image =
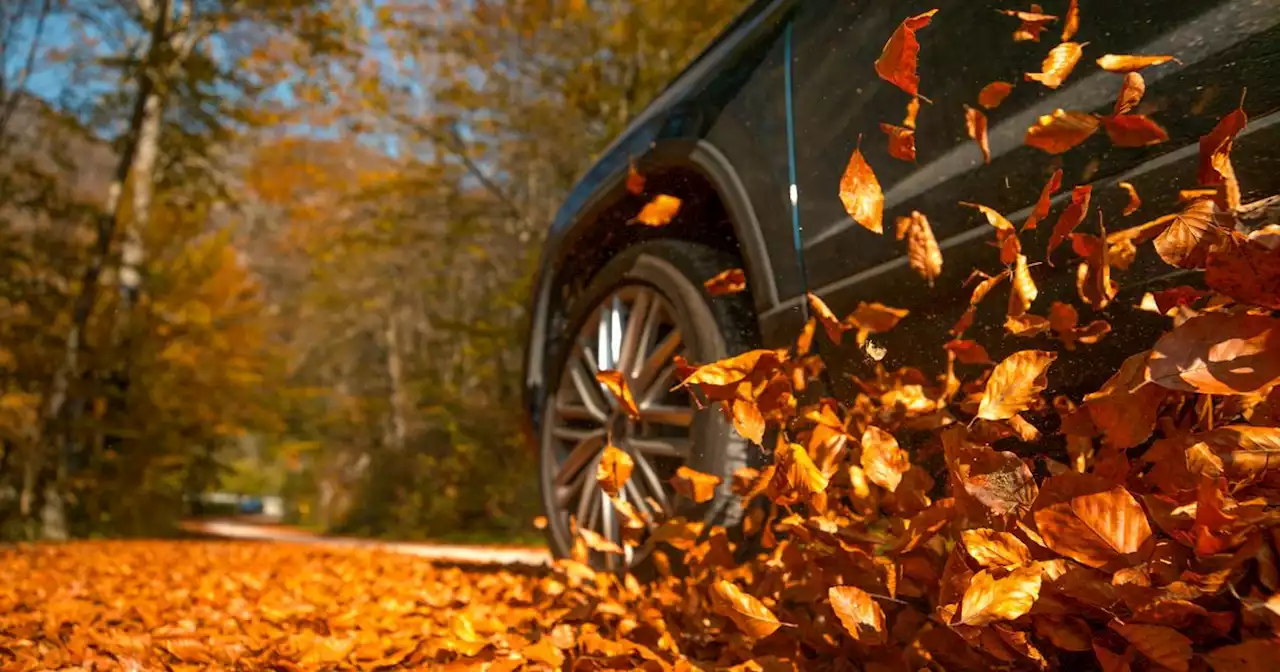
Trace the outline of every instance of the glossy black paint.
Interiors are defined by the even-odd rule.
[[[759,319],[761,344],[775,346],[790,342],[805,317],[805,289],[822,296],[839,315],[853,310],[860,301],[876,301],[913,311],[900,326],[877,340],[889,350],[886,367],[911,366],[940,373],[946,332],[968,305],[963,280],[973,269],[1001,271],[986,221],[958,201],[983,202],[1020,225],[1051,172],[1062,167],[1065,179],[1048,221],[1021,238],[1031,262],[1043,262],[1049,231],[1073,185],[1092,184],[1094,208],[1080,231],[1097,234],[1099,206],[1111,232],[1175,210],[1177,189],[1194,187],[1198,139],[1237,104],[1245,86],[1250,124],[1237,142],[1233,159],[1246,203],[1280,193],[1280,86],[1280,0],[1209,0],[1193,2],[1080,0],[1083,59],[1057,91],[1022,79],[1059,40],[1060,25],[1051,26],[1038,42],[1012,42],[1016,20],[995,13],[1008,2],[855,2],[848,0],[764,0],[756,3],[607,150],[570,195],[550,231],[536,287],[526,378],[530,417],[536,424],[541,412],[536,406],[561,325],[556,318],[579,282],[625,244],[651,236],[671,236],[740,248]],[[1116,330],[1099,344],[1063,356],[1055,366],[1050,394],[1095,389],[1125,356],[1148,346],[1168,320],[1133,309],[1143,292],[1197,281],[1196,275],[1170,269],[1145,247],[1130,270],[1114,274],[1122,291],[1105,311],[1096,315],[1076,297],[1074,256],[1067,245],[1032,271],[1042,293],[1031,311],[1043,315],[1055,299],[1076,305],[1083,322],[1106,318]],[[1108,114],[1123,76],[1101,71],[1093,61],[1105,53],[1173,54],[1184,62],[1146,69],[1147,93],[1138,112],[1150,115],[1168,130],[1170,141],[1146,148],[1115,148],[1102,131],[1082,145],[1056,158],[1022,144],[1027,126],[1056,107]],[[937,6],[933,24],[921,31],[921,91],[935,102],[920,111],[915,165],[889,158],[879,122],[901,123],[908,95],[878,78],[871,65],[901,19]],[[839,176],[859,141],[885,191],[885,236],[876,236],[851,222],[837,198]],[[906,266],[903,244],[892,237],[894,220],[916,209],[927,214],[943,249],[944,271],[931,289]],[[658,231],[624,224],[645,201],[627,194],[622,185],[630,158],[635,158],[655,190],[673,191],[688,201],[681,221]],[[984,167],[979,150],[965,134],[963,104],[976,105],[976,92],[993,79],[1016,83],[1012,95],[989,116],[992,162]],[[1005,288],[989,297],[967,337],[981,341],[997,359],[1019,348],[1053,348],[1049,338],[1016,339],[1003,334]],[[787,160],[785,42],[790,31],[799,250],[795,247]],[[848,373],[867,373],[871,363],[849,344],[839,353],[826,348],[838,394]],[[1145,200],[1137,214],[1120,217],[1127,196],[1114,184],[1131,181]],[[1045,11],[1061,14],[1067,0],[1048,0]]]

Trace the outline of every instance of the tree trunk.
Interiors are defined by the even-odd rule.
[[[408,430],[407,411],[407,396],[404,386],[403,360],[399,341],[400,313],[393,310],[389,316],[385,330],[385,337],[387,353],[386,364],[390,387],[390,420],[391,430],[388,444],[396,451],[403,451],[407,441]]]

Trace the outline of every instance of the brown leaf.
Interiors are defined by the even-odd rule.
[[[586,528],[579,528],[577,531],[579,537],[581,537],[589,549],[602,553],[622,555],[623,551],[621,547],[598,533]]]
[[[1035,124],[1029,128],[1024,139],[1025,144],[1051,154],[1060,154],[1083,142],[1096,131],[1101,123],[1101,119],[1095,115],[1083,112],[1065,111],[1060,108],[1050,114],[1040,116]]]
[[[610,495],[616,496],[621,489],[628,480],[634,467],[634,462],[630,455],[610,444],[604,450],[597,468],[596,479],[602,489]]]
[[[1025,314],[1038,295],[1038,290],[1030,274],[1026,256],[1019,254],[1012,274],[1012,289],[1008,303],[1007,316],[1016,317]]]
[[[901,241],[905,236],[907,241],[908,261],[911,268],[932,286],[936,278],[940,275],[943,263],[941,252],[926,216],[916,210],[907,217],[898,217],[896,224],[896,238]]]
[[[1049,549],[1092,567],[1102,567],[1120,556],[1136,552],[1151,536],[1151,530],[1143,509],[1128,491],[1120,486],[1110,490],[1083,495],[1038,509],[1034,515],[1038,531]]]
[[[1057,16],[1042,13],[1040,6],[1036,4],[1031,4],[1031,11],[1005,10],[996,10],[1002,13],[1017,18],[1022,22],[1012,35],[1015,42],[1028,41],[1039,41],[1039,34],[1045,30],[1047,25],[1057,20]]]
[[[883,611],[868,593],[854,586],[831,586],[828,591],[828,599],[833,610],[848,634],[857,641],[872,644],[879,644],[885,642],[885,617]]]
[[[989,570],[980,571],[973,578],[963,597],[961,605],[961,623],[973,626],[986,625],[998,620],[1012,620],[1027,614],[1039,597],[1042,579],[1040,567],[1027,567],[1015,570],[1002,579],[996,580]]]
[[[1104,118],[1103,123],[1112,144],[1118,147],[1139,147],[1162,143],[1169,139],[1165,130],[1155,122],[1144,115],[1128,114],[1120,116],[1116,116]]]
[[[998,420],[1007,419],[1027,408],[1038,394],[1047,386],[1045,371],[1056,358],[1056,353],[1034,350],[1026,350],[1012,354],[996,366],[986,384],[977,416],[987,420]]]
[[[1225,207],[1235,209],[1239,207],[1239,191],[1230,157],[1234,139],[1247,126],[1247,116],[1242,108],[1243,99],[1241,105],[1220,120],[1210,132],[1199,139],[1199,159],[1197,176],[1200,184],[1208,186],[1222,185],[1227,192]]]
[[[627,415],[633,418],[639,418],[639,412],[629,387],[627,379],[623,373],[612,370],[596,372],[596,379],[609,390],[619,405]]]
[[[1272,309],[1280,309],[1280,248],[1271,249],[1251,238],[1234,232],[1223,238],[1221,243],[1211,248],[1205,263],[1205,283],[1211,288],[1240,302]]]
[[[738,383],[753,375],[758,370],[772,371],[781,362],[778,351],[765,349],[758,349],[749,351],[715,362],[698,367],[680,383],[680,386],[699,385],[708,385],[722,387]]]
[[[1051,196],[1060,188],[1063,175],[1061,168],[1054,171],[1049,180],[1042,189],[1036,204],[1024,224],[1022,230],[1024,231],[1036,229],[1038,222],[1048,216],[1051,205]]]
[[[1081,57],[1083,45],[1072,42],[1063,42],[1052,49],[1042,63],[1041,73],[1026,73],[1025,78],[1029,81],[1037,81],[1051,89],[1057,89],[1069,75]]]
[[[867,478],[877,485],[891,492],[896,490],[904,475],[911,467],[909,456],[899,446],[895,438],[889,433],[875,426],[868,426],[861,437],[861,464]]]
[[[1187,672],[1192,654],[1192,640],[1172,628],[1156,625],[1112,623],[1111,627],[1128,641],[1141,653],[1149,659],[1168,669],[1178,672]]]
[[[1048,320],[1044,317],[1031,314],[1026,314],[1019,316],[1006,316],[1005,330],[1013,336],[1030,338],[1049,331],[1051,326]]]
[[[1127,73],[1134,72],[1150,66],[1162,64],[1170,61],[1181,62],[1171,56],[1151,56],[1106,54],[1096,60],[1099,67],[1107,71],[1117,73]]]
[[[1014,263],[1021,247],[1013,224],[997,211],[985,205],[961,201],[960,205],[977,209],[987,218],[988,223],[996,229],[997,240],[1001,253],[1001,263],[1008,265]]]
[[[1206,313],[1189,319],[1157,341],[1148,364],[1148,378],[1160,386],[1175,390],[1208,394],[1232,395],[1256,392],[1280,378],[1280,321],[1269,317],[1245,314]]]
[[[909,314],[909,310],[895,308],[876,302],[870,302],[860,301],[855,311],[846,318],[847,322],[858,330],[857,341],[860,346],[864,344],[869,334],[886,332],[890,330]]]
[[[732,415],[734,427],[742,437],[758,445],[762,444],[765,427],[765,420],[760,409],[754,401],[739,398],[732,401]]]
[[[1004,569],[1009,570],[1029,565],[1033,562],[1028,547],[1014,535],[989,529],[974,529],[961,532],[961,541],[966,551],[978,564],[988,569]]]
[[[978,103],[983,107],[989,110],[994,109],[1000,105],[1007,97],[1011,92],[1014,85],[1012,83],[1001,81],[993,81],[985,86],[978,94]]]
[[[642,195],[644,191],[646,180],[639,172],[634,161],[630,161],[628,167],[628,172],[625,183],[626,188],[628,192],[634,195]]]
[[[840,182],[840,198],[846,211],[853,220],[868,230],[878,234],[884,233],[882,224],[884,201],[883,193],[874,173],[858,148],[854,150]]]
[[[915,132],[913,128],[881,123],[880,128],[888,137],[888,152],[892,157],[909,162],[916,162]]]
[[[916,129],[916,121],[920,105],[920,98],[917,96],[908,101],[906,108],[906,114],[901,126],[912,129]]]
[[[731,582],[724,580],[720,580],[714,583],[712,604],[716,613],[730,618],[742,632],[752,637],[759,638],[767,637],[782,625],[772,612],[755,597],[744,592]]]
[[[842,323],[820,298],[808,292],[806,295],[811,311],[823,328],[829,339],[834,343],[839,344],[845,331],[849,328]]]
[[[786,448],[781,448],[775,455],[777,466],[771,488],[771,494],[776,495],[775,499],[784,502],[793,502],[805,499],[811,502],[818,501],[825,501],[825,491],[828,486],[828,478],[814,463],[803,446],[791,442]]]
[[[1275,669],[1277,642],[1273,639],[1251,639],[1238,644],[1223,646],[1202,655],[1206,662],[1213,668],[1214,672],[1271,672]]]
[[[1091,252],[1089,257],[1077,267],[1077,290],[1081,299],[1095,310],[1103,310],[1115,296],[1118,290],[1110,275],[1109,245],[1098,244]],[[1107,236],[1102,220],[1102,214],[1099,210],[1099,240],[1105,240]]]
[[[1116,373],[1097,391],[1085,396],[1085,406],[1094,425],[1103,432],[1107,444],[1118,449],[1126,449],[1143,443],[1150,437],[1156,424],[1158,409],[1168,392],[1159,386],[1147,384],[1146,375],[1148,352],[1144,351],[1128,357]]]
[[[1079,15],[1078,0],[1070,0],[1061,36],[1061,40],[1065,42],[1071,39],[1077,33],[1079,26]]]
[[[1112,117],[1123,115],[1132,111],[1141,100],[1145,92],[1145,82],[1142,76],[1136,72],[1129,72],[1125,77],[1113,109]]]
[[[679,212],[682,202],[678,197],[660,193],[647,203],[632,221],[651,227],[660,227],[669,224]]]
[[[1217,209],[1213,201],[1208,198],[1190,202],[1182,211],[1172,218],[1167,227],[1155,239],[1154,245],[1157,252],[1166,263],[1182,268],[1200,268],[1205,264],[1210,249],[1222,240],[1225,234],[1224,230],[1218,226],[1216,219]]]
[[[918,96],[919,79],[917,73],[917,63],[920,46],[915,33],[930,23],[931,17],[938,11],[934,9],[921,14],[905,19],[897,28],[883,47],[881,55],[875,62],[875,70],[880,77],[898,87],[913,97]]]
[[[957,359],[960,363],[967,364],[993,364],[993,363],[984,347],[975,341],[969,340],[952,340],[945,344],[945,348],[949,351],[955,353]]]
[[[680,466],[670,482],[677,493],[692,500],[697,503],[703,503],[709,501],[715,497],[717,487],[723,480],[717,476],[696,471],[686,466]]]
[[[704,287],[711,296],[722,296],[740,293],[746,289],[746,279],[744,270],[740,268],[730,268],[703,282]]]
[[[1131,214],[1140,208],[1142,202],[1135,187],[1130,182],[1120,181],[1117,185],[1126,191],[1129,199],[1121,214],[1126,216]]]
[[[975,108],[964,105],[967,132],[970,138],[976,142],[983,156],[984,162],[990,164],[990,152],[987,134],[987,118],[981,111]]]
[[[1090,185],[1083,185],[1073,188],[1070,203],[1060,215],[1054,226],[1048,246],[1046,256],[1052,266],[1052,253],[1083,220],[1087,215],[1092,189]]]

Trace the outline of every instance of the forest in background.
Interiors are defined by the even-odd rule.
[[[218,490],[286,497],[291,521],[329,531],[408,538],[476,534],[511,537],[526,532],[537,505],[534,458],[520,431],[521,353],[530,283],[542,237],[563,196],[592,159],[745,3],[739,0],[26,0],[8,0],[0,9],[0,539],[164,534],[188,511],[187,496]]]

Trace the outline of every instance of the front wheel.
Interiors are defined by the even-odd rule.
[[[575,526],[593,531],[622,548],[623,554],[591,552],[591,563],[612,570],[644,563],[654,548],[647,539],[637,546],[625,545],[615,506],[596,483],[597,466],[607,441],[628,453],[636,465],[619,496],[652,524],[673,516],[730,526],[739,523],[743,512],[729,485],[734,471],[748,462],[750,447],[716,408],[697,409],[687,391],[670,389],[675,383],[673,357],[680,354],[693,364],[715,361],[751,348],[757,339],[749,293],[712,297],[704,290],[703,281],[740,263],[731,255],[700,245],[676,241],[651,241],[629,248],[607,263],[568,309],[567,332],[553,339],[554,374],[548,386],[540,440],[540,481],[552,552],[567,557],[573,545]],[[676,494],[668,481],[681,465],[722,478],[715,498],[700,505]],[[595,373],[607,370],[621,371],[634,395],[641,416],[634,420],[619,410],[613,396],[597,382]]]

